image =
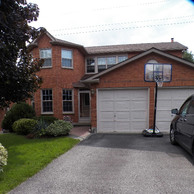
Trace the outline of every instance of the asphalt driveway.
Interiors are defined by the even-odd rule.
[[[167,135],[161,138],[144,137],[139,134],[94,134],[85,140],[68,152],[55,160],[40,172],[10,192],[12,194],[39,194],[43,193],[62,194],[66,193],[71,194],[127,194],[136,193],[140,194],[175,193],[194,193],[194,167],[192,164],[190,155],[186,153],[183,149],[178,146],[172,146],[170,143]]]

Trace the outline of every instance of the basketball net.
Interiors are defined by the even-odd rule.
[[[163,82],[159,81],[157,81],[157,83],[158,87],[162,87],[163,86]]]
[[[162,87],[163,85],[163,80],[161,76],[156,76],[155,78],[155,82],[156,82],[158,87]]]

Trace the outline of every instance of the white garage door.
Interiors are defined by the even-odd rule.
[[[126,90],[122,89],[124,90],[99,90],[98,93],[98,109],[97,120],[98,118],[97,125],[97,131],[100,132],[131,132],[133,131],[140,132],[147,127],[148,115],[148,90],[144,89],[145,90]]]
[[[172,120],[174,116],[175,115],[171,114],[171,109],[176,108],[178,108],[179,109],[183,102],[192,94],[194,94],[194,89],[180,89],[182,88],[176,89],[164,89],[162,88],[158,90],[158,99],[157,108],[156,125],[162,133],[163,132],[169,132],[171,120]]]

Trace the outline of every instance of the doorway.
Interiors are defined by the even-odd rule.
[[[90,123],[91,119],[90,114],[90,91],[79,91],[79,122],[82,123]]]

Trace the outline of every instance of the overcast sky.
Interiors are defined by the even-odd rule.
[[[28,0],[28,3],[32,2],[38,4],[40,11],[39,20],[30,24],[36,27],[45,27],[51,34],[57,38],[86,46],[111,45],[122,44],[148,43],[153,42],[170,42],[172,37],[176,41],[188,47],[188,49],[194,53],[194,5],[192,1],[184,0],[134,0],[136,1],[128,0],[71,0],[67,1],[63,0]]]

